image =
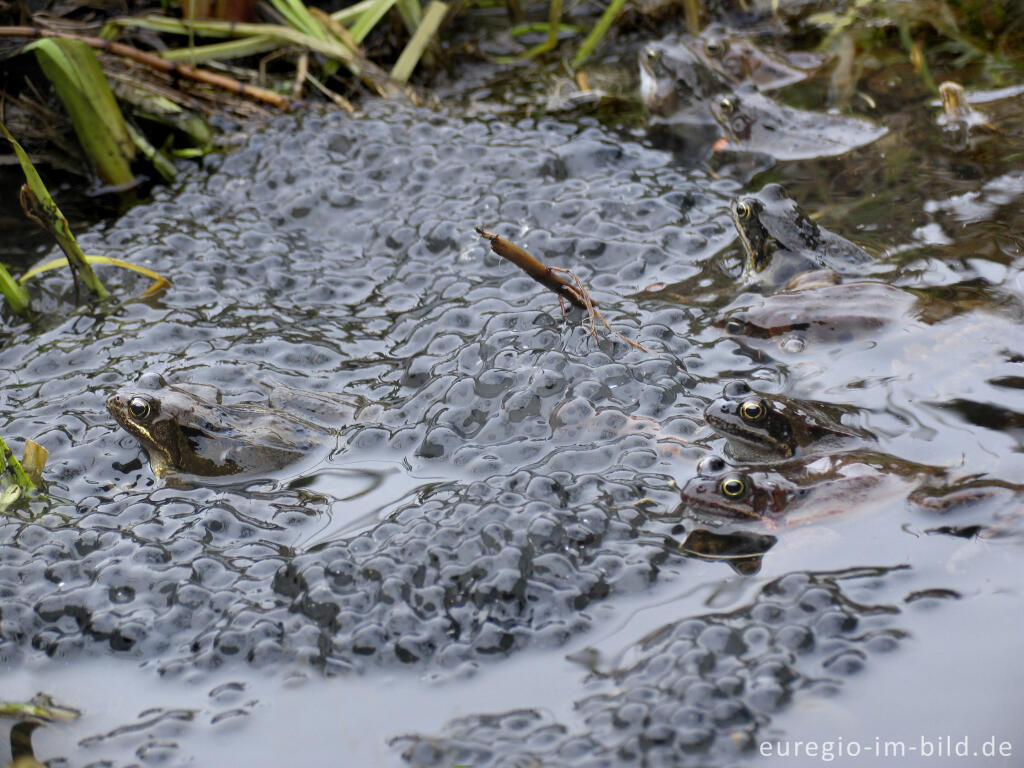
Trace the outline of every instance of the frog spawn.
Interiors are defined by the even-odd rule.
[[[793,573],[765,584],[752,601],[737,610],[684,618],[657,629],[628,649],[630,661],[604,669],[591,666],[586,695],[575,702],[573,723],[563,723],[545,709],[523,709],[461,718],[448,724],[441,735],[408,735],[393,740],[409,765],[442,768],[456,764],[487,768],[512,765],[574,766],[584,754],[588,766],[674,765],[683,766],[733,765],[753,752],[770,727],[772,717],[803,691],[825,697],[835,693],[844,679],[870,665],[874,654],[895,651],[907,635],[895,606],[879,604],[879,595],[857,581],[885,582],[892,575],[883,569],[859,569],[831,574]]]

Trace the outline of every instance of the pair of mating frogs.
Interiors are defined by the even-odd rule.
[[[857,417],[855,409],[758,393],[743,382],[731,382],[705,410],[706,423],[718,434],[727,438],[726,454],[746,466],[734,467],[718,456],[710,456],[698,463],[698,474],[686,483],[681,492],[684,508],[692,516],[709,522],[761,522],[770,527],[800,523],[832,513],[837,505],[849,504],[861,493],[879,491],[881,485],[900,486],[898,477],[916,471],[912,465],[901,466],[890,457],[871,451],[834,452],[858,441],[866,443],[874,438],[861,428],[842,423],[845,416]]]
[[[714,24],[699,37],[684,35],[650,43],[640,52],[641,98],[650,115],[653,129],[706,147],[724,139],[730,149],[769,155],[783,161],[837,155],[870,143],[885,134],[887,130],[866,120],[793,108],[770,98],[766,93],[805,80],[821,63],[821,58],[811,54],[778,54],[761,49],[748,40],[734,36]]]
[[[707,424],[727,441],[726,454],[744,465],[736,468],[717,456],[708,456],[698,464],[697,473],[681,490],[683,510],[693,518],[720,526],[739,523],[745,531],[752,524],[770,529],[816,521],[862,506],[875,506],[904,499],[925,510],[943,511],[1002,493],[1020,494],[1024,486],[974,475],[951,482],[945,469],[909,461],[869,448],[875,436],[857,425],[857,409],[758,393],[742,382],[733,382],[704,410]]]

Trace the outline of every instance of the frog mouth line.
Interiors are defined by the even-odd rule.
[[[765,516],[752,509],[748,510],[718,503],[714,500],[705,500],[701,502],[705,509],[696,508],[693,503],[683,501],[690,515],[710,521],[762,521],[766,520]]]
[[[753,447],[763,450],[771,449],[778,452],[782,452],[787,459],[793,454],[788,445],[777,440],[766,434],[760,441],[751,440],[739,435],[733,434],[730,430],[734,425],[712,413],[705,413],[705,419],[709,426],[719,432],[728,440],[736,440]]]
[[[761,273],[768,265],[771,259],[765,259],[759,258],[757,250],[741,225],[738,217],[734,210],[730,209],[730,217],[739,236],[743,249],[743,254],[744,270],[748,272]],[[771,245],[770,239],[766,238],[764,251],[767,253]]]

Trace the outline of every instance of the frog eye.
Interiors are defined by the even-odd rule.
[[[743,335],[745,328],[745,324],[740,320],[736,318],[730,318],[725,325],[726,332],[733,335]]]
[[[759,399],[751,399],[743,402],[739,407],[739,411],[743,419],[750,423],[758,423],[766,417],[768,410],[764,402]]]
[[[150,400],[140,396],[136,396],[129,401],[128,410],[132,417],[140,421],[147,421],[153,414],[153,407]]]
[[[741,219],[745,219],[750,218],[753,214],[753,206],[745,200],[740,200],[735,202],[734,207],[737,216]]]
[[[728,398],[733,399],[738,399],[751,394],[752,390],[746,382],[741,380],[737,380],[727,383],[723,389],[723,395]]]
[[[726,47],[723,41],[715,39],[710,39],[705,42],[704,49],[707,54],[712,57],[720,57],[725,53]]]
[[[728,498],[733,500],[742,498],[747,493],[747,485],[743,478],[737,475],[733,475],[722,480],[719,485],[720,492]]]
[[[140,388],[151,389],[156,389],[168,386],[167,382],[159,373],[151,372],[146,372],[141,375],[138,380],[138,385]]]
[[[708,456],[700,461],[696,467],[698,475],[707,476],[719,474],[725,470],[727,466],[725,462],[721,457],[715,456]]]
[[[724,115],[728,115],[732,113],[735,106],[733,101],[728,97],[724,97],[719,100],[718,105],[721,111]]]

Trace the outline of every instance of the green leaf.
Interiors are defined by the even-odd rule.
[[[24,50],[34,50],[43,71],[53,84],[72,121],[80,143],[98,175],[105,183],[115,186],[128,186],[134,179],[130,164],[135,159],[135,147],[130,138],[122,115],[97,58],[89,45],[79,40],[60,38],[48,38],[30,43]]]
[[[397,60],[390,74],[392,78],[405,84],[436,32],[448,10],[448,5],[440,0],[431,0],[416,31]]]
[[[26,291],[17,283],[3,265],[0,263],[0,293],[2,293],[13,311],[18,314],[23,314],[28,310],[30,303],[30,297]]]
[[[397,0],[374,0],[372,4],[361,14],[351,28],[352,37],[360,44],[380,20],[394,4]]]
[[[35,485],[2,437],[0,437],[0,472],[4,473],[6,477],[10,477],[13,485],[19,488],[22,492],[27,493],[36,490]]]
[[[16,154],[41,217],[42,224],[51,232],[66,255],[73,268],[77,270],[86,286],[97,298],[104,299],[110,295],[96,276],[77,243],[66,219],[50,195],[45,185],[25,151],[10,133],[4,124],[0,121],[0,130],[10,143]]]

